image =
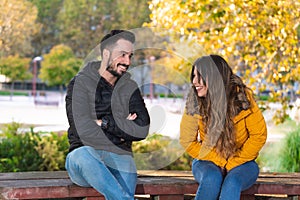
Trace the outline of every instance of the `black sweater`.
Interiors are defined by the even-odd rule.
[[[99,75],[98,71],[101,63],[98,61],[88,63],[70,82],[67,88],[66,103],[66,110],[69,124],[68,135],[70,145],[69,152],[84,145],[92,146],[96,149],[100,149],[119,154],[132,154],[131,146],[133,141],[138,141],[147,137],[149,129],[150,118],[143,99],[137,85],[130,77],[129,73],[124,74],[117,82],[113,88],[106,80]],[[104,118],[108,121],[108,128],[104,130],[96,124],[95,120]],[[128,113],[136,113],[138,117],[134,120],[127,120]]]

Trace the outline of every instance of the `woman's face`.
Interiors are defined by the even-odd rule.
[[[192,81],[193,84],[197,92],[197,95],[200,97],[206,97],[207,91],[208,89],[206,85],[205,86],[202,78],[201,75],[199,79],[198,75],[199,77],[197,70],[197,69],[198,68],[194,67],[193,76],[194,74]]]

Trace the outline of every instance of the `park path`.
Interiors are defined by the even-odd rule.
[[[0,96],[0,124],[13,122],[12,121],[20,123],[26,126],[30,125],[34,127],[34,131],[63,131],[67,130],[68,126],[64,102],[64,98],[58,93],[51,93],[46,97],[52,100],[56,100],[59,102],[59,106],[34,105],[34,101],[33,97],[22,97],[14,96],[11,101],[10,98],[6,96]],[[151,120],[150,133],[159,133],[177,139],[179,138],[179,130],[181,117],[184,106],[184,101],[180,99],[145,99],[145,102],[150,114]],[[283,138],[285,134],[276,132],[276,127],[272,122],[272,113],[265,112],[264,115],[268,125],[268,141],[279,141]]]

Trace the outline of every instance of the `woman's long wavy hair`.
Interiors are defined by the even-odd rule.
[[[233,118],[243,110],[246,110],[250,108],[250,102],[246,95],[253,92],[247,87],[239,76],[235,75],[228,64],[221,56],[215,55],[208,56],[205,56],[198,59],[194,63],[191,75],[191,83],[194,77],[193,73],[195,66],[197,69],[199,81],[202,77],[204,84],[208,87],[208,91],[205,97],[198,97],[195,87],[193,86],[194,95],[197,95],[198,111],[202,118],[205,128],[206,137],[208,142],[205,144],[209,147],[215,147],[218,154],[227,159],[234,154],[237,150],[235,142],[236,136],[234,126]]]

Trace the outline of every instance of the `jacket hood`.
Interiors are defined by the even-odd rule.
[[[101,65],[101,61],[90,61],[92,62],[88,62],[81,70],[78,74],[78,76],[79,76],[83,75],[88,77],[93,80],[98,80],[100,77],[100,75],[98,71]]]

